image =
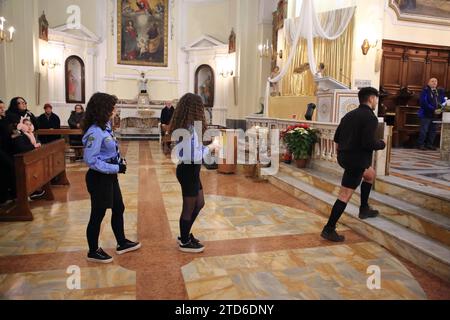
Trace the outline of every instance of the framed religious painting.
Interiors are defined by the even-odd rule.
[[[169,25],[168,21],[169,17],[169,0],[117,0],[117,61],[119,65],[131,65],[149,67],[168,67],[168,43]]]
[[[450,0],[389,0],[389,5],[395,12],[399,20],[423,23],[443,25],[450,26]]]
[[[214,72],[211,66],[207,65],[202,65],[198,67],[198,68],[195,74],[195,93],[201,97],[203,102],[204,106],[211,109],[214,105],[214,95],[215,91]]]
[[[84,104],[86,99],[85,98],[85,66],[83,61],[80,57],[76,56],[71,56],[66,59],[65,66],[65,83],[66,99],[66,103],[79,103]]]

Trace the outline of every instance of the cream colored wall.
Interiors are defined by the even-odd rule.
[[[185,45],[189,44],[196,40],[203,35],[206,34],[227,44],[229,34],[231,30],[230,19],[230,6],[228,0],[224,0],[222,1],[215,1],[210,3],[206,2],[195,3],[195,2],[189,4],[187,8],[186,17],[186,27],[183,35],[186,42]]]
[[[37,38],[38,30],[38,11],[37,0],[2,0],[0,10],[1,15],[7,19],[6,26],[13,25],[16,30],[13,43],[5,43],[0,45],[0,98],[8,105],[10,99],[16,96],[23,96],[27,101],[32,112],[38,112],[36,92],[38,64],[37,53],[38,42]],[[30,21],[37,21],[31,25]]]
[[[49,23],[50,28],[54,28],[66,24],[67,20],[72,13],[67,13],[67,9],[71,6],[77,6],[80,8],[80,12],[81,24],[83,25],[93,32],[97,32],[97,23],[99,19],[99,12],[97,11],[96,0],[38,0],[39,15],[41,15],[42,11],[45,11],[46,16]]]

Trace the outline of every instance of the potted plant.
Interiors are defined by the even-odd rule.
[[[306,124],[296,124],[298,125],[291,126],[284,130],[281,135],[283,140],[286,144],[288,149],[292,154],[292,156],[296,163],[297,167],[301,168],[305,168],[308,160],[311,156],[314,148],[315,143],[317,143],[318,139],[318,134],[317,130],[311,128]]]

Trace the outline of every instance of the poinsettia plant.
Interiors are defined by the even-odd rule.
[[[308,124],[296,124],[289,127],[281,132],[280,136],[283,141],[286,145],[289,150],[292,154],[295,160],[307,159],[311,157],[314,148],[314,144],[318,142],[318,132],[316,129],[312,129]]]

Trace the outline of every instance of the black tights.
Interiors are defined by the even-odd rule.
[[[94,208],[94,206],[91,210],[91,215],[89,223],[87,229],[87,236],[89,247],[90,252],[95,252],[98,248],[98,240],[100,232],[102,222],[106,212],[107,208]],[[124,223],[123,214],[125,209],[124,205],[121,200],[120,203],[114,204],[112,211],[111,226],[118,244],[120,245],[124,243],[125,239],[124,228]]]
[[[200,212],[203,208],[205,204],[203,190],[200,190],[197,197],[183,197],[183,206],[181,215],[180,220],[180,231],[181,239],[183,243],[187,243],[189,240],[190,232],[194,223]]]

